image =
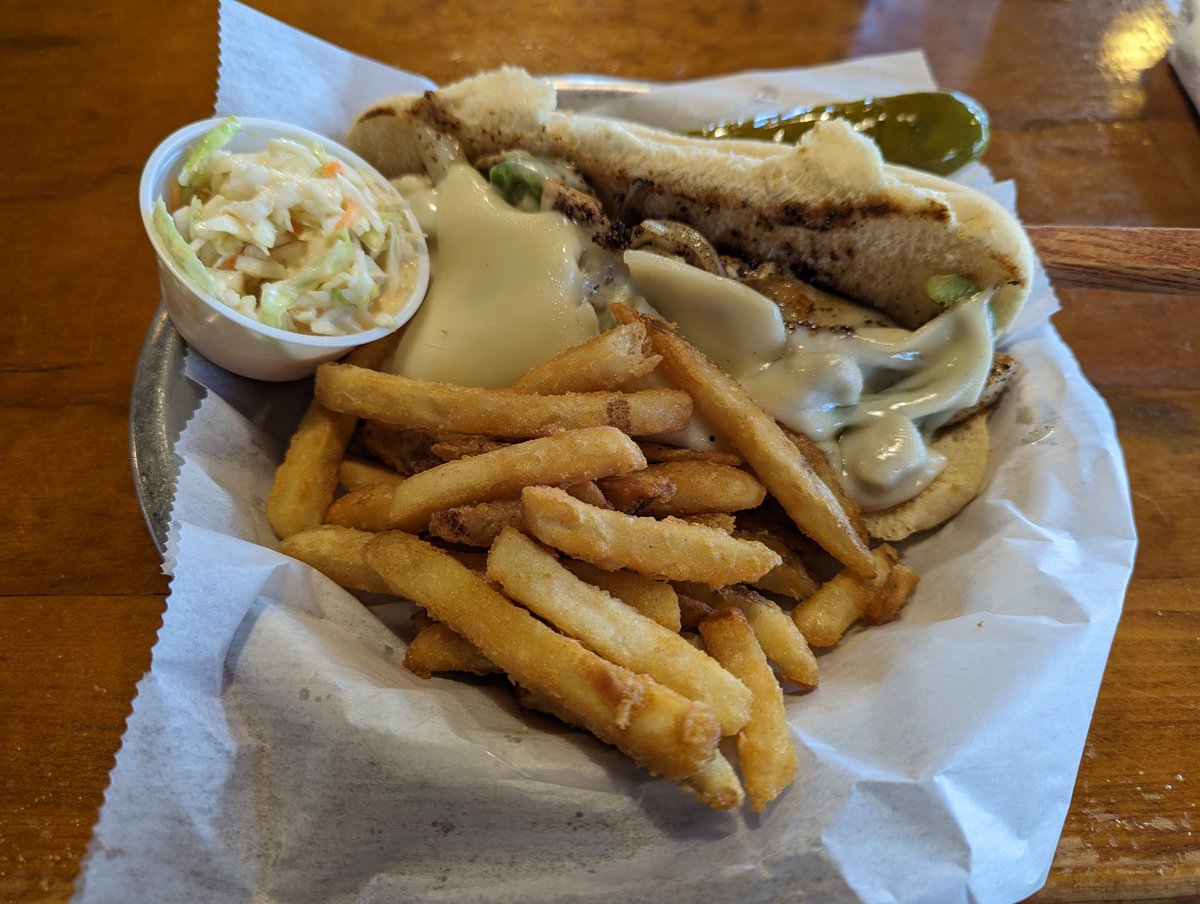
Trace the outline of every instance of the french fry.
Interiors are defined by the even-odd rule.
[[[645,324],[656,351],[663,356],[662,367],[673,383],[690,393],[696,407],[741,454],[756,475],[797,524],[808,535],[857,575],[869,578],[874,574],[874,562],[854,523],[834,495],[772,417],[755,402],[735,378],[726,373],[663,322],[636,313],[621,304],[612,305],[613,312],[621,323],[635,317]]]
[[[469,457],[498,449],[508,445],[508,443],[481,436],[466,436],[439,440],[430,445],[430,452],[439,458],[446,461]]]
[[[678,779],[677,783],[714,809],[727,810],[742,806],[745,796],[738,774],[720,750],[713,750],[713,757],[692,777]],[[517,687],[517,702],[528,709],[544,713],[577,728],[582,728],[579,718],[567,708],[540,694],[534,694]]]
[[[465,504],[516,496],[523,487],[533,484],[563,485],[636,470],[644,466],[644,459],[635,443],[617,429],[610,427],[591,427],[557,433],[552,436],[527,441],[469,458],[444,463],[408,478],[394,489],[388,526],[412,532],[425,529],[433,513]]]
[[[717,529],[669,518],[664,520],[629,515],[585,505],[561,490],[547,486],[527,486],[522,492],[523,525],[539,540],[572,556],[607,570],[627,569],[656,578],[699,582],[714,587],[756,579],[780,563],[780,556],[756,542],[735,539]]]
[[[505,526],[518,525],[521,519],[521,502],[516,497],[460,506],[433,513],[429,521],[428,530],[429,534],[449,542],[478,547],[489,547]]]
[[[834,647],[849,628],[863,616],[871,589],[869,584],[846,572],[842,572],[827,581],[813,594],[793,609],[792,617],[795,624],[811,645],[821,648]]]
[[[608,662],[543,623],[496,591],[485,579],[415,536],[393,531],[375,536],[366,548],[365,559],[385,580],[393,592],[412,600],[465,637],[521,687],[546,695],[578,717],[581,724],[652,771],[677,780],[701,771],[711,758],[719,737],[719,725],[710,706],[687,699],[649,679]]]
[[[784,679],[807,689],[816,688],[819,682],[818,663],[805,637],[792,620],[776,603],[747,587],[727,587],[716,590],[715,609],[737,608],[745,616],[767,658],[776,665]]]
[[[715,749],[709,761],[696,773],[689,777],[677,780],[678,784],[694,793],[702,802],[715,809],[731,809],[740,805],[744,800],[744,792],[740,781],[733,767],[719,749]],[[517,687],[516,698],[521,706],[546,714],[575,727],[583,727],[576,715],[546,696]]]
[[[389,593],[388,587],[373,569],[366,565],[363,555],[364,546],[375,535],[366,532],[333,525],[321,525],[289,536],[282,541],[280,547],[282,552],[311,566],[343,587],[375,593]]]
[[[681,520],[718,529],[727,534],[733,534],[736,526],[735,518],[731,513],[723,512],[708,512],[679,516]]]
[[[403,476],[385,464],[380,462],[356,456],[345,456],[338,467],[338,481],[349,490],[363,489],[379,484],[393,484],[402,480]]]
[[[768,659],[775,664],[784,679],[805,689],[815,688],[819,682],[818,664],[806,638],[789,616],[773,601],[745,585],[733,586],[711,589],[692,583],[682,583],[677,586],[681,601],[686,597],[694,599],[701,608],[694,608],[690,615],[697,621],[710,613],[732,608],[739,609],[747,619]]]
[[[293,435],[283,461],[277,469],[266,503],[266,513],[273,530],[280,539],[302,530],[320,525],[337,488],[339,465],[358,422],[356,416],[331,410],[314,398]],[[357,348],[346,359],[355,367],[370,372],[381,365],[396,347],[400,336],[398,332]]]
[[[593,338],[570,348],[551,359],[534,367],[513,384],[512,388],[522,392],[546,394],[619,390],[651,372],[661,360],[649,345],[645,329],[639,324],[627,324],[608,330]]]
[[[787,544],[765,531],[751,531],[735,530],[733,535],[746,539],[758,540],[779,554],[782,560],[781,564],[753,583],[757,588],[789,597],[801,602],[815,592],[819,585],[799,555],[794,552]]]
[[[325,523],[367,532],[376,532],[389,529],[391,525],[390,512],[397,483],[390,484],[377,484],[350,492],[340,497],[331,504],[325,514]]]
[[[560,563],[577,577],[606,591],[674,633],[681,631],[680,605],[678,595],[670,585],[627,570],[606,571],[588,563],[572,559],[563,559]]]
[[[602,508],[612,508],[611,504],[606,497],[595,480],[587,480],[565,487],[566,491],[581,501]]]
[[[356,416],[330,410],[313,400],[293,435],[283,461],[277,469],[266,503],[267,517],[277,536],[282,539],[295,533],[321,524],[325,512],[331,502],[338,483],[338,467],[357,424]]]
[[[743,469],[709,462],[681,461],[649,464],[641,474],[662,478],[670,482],[676,490],[669,498],[654,500],[643,510],[645,514],[661,517],[669,515],[681,516],[704,513],[719,512],[727,513],[756,507],[763,502],[767,492],[759,480]]]
[[[651,678],[689,698],[707,703],[717,716],[723,736],[735,734],[749,718],[750,692],[712,659],[669,630],[599,588],[582,581],[560,564],[552,553],[511,526],[500,532],[488,555],[488,576],[499,583],[507,595],[610,661]]]
[[[797,605],[792,612],[793,621],[812,645],[819,647],[835,646],[847,630],[860,618],[869,617],[877,624],[890,620],[909,597],[917,582],[915,572],[899,563],[895,549],[885,544],[874,549],[873,554],[877,567],[875,576],[867,581],[847,572],[841,572],[826,582],[807,599]]]
[[[739,455],[733,453],[714,450],[698,450],[685,447],[673,446],[641,440],[639,444],[648,462],[654,463],[680,461],[701,461],[717,464],[722,464],[734,467],[741,467],[745,463]]]
[[[734,768],[719,750],[715,750],[712,757],[699,772],[692,776],[677,781],[679,785],[693,792],[702,802],[715,809],[731,809],[741,805],[745,796],[741,783]],[[518,702],[524,707],[544,713],[576,727],[580,727],[578,718],[564,708],[546,697],[518,690]]]
[[[715,809],[730,809],[740,806],[745,798],[745,792],[735,770],[726,757],[718,750],[700,772],[684,780],[680,784],[692,790],[702,802]]]
[[[479,434],[502,438],[524,438],[548,435],[557,431],[596,426],[613,426],[630,435],[650,435],[684,428],[691,418],[692,404],[686,392],[672,389],[654,389],[631,393],[599,392],[540,395],[509,389],[487,389],[412,379],[342,364],[324,364],[317,370],[316,398],[328,408],[387,423],[428,430],[436,434]]]
[[[356,440],[373,456],[386,464],[402,476],[408,476],[440,464],[442,460],[430,451],[435,438],[429,431],[408,428],[367,420],[361,423]]]
[[[448,461],[466,458],[507,447],[513,444],[478,436],[471,436],[437,441],[433,444],[430,451],[442,459]],[[594,480],[585,480],[564,488],[581,501],[606,508],[612,507]]]
[[[711,655],[752,690],[751,718],[737,737],[738,754],[746,793],[754,810],[760,812],[795,780],[798,764],[796,750],[786,718],[782,691],[750,626],[740,609],[725,609],[703,620],[698,628]]]
[[[676,590],[680,606],[682,630],[695,630],[703,619],[717,610],[704,601],[687,593]]]
[[[899,562],[894,550],[886,545],[879,547],[892,560],[887,579],[882,590],[869,599],[865,613],[868,620],[875,624],[882,624],[893,619],[911,596],[919,580],[916,571]]]
[[[447,672],[466,672],[482,676],[500,671],[472,643],[441,622],[434,622],[418,631],[405,652],[404,665],[411,671],[423,678],[430,678],[434,673]]]
[[[607,504],[601,507],[614,509],[627,514],[639,514],[656,501],[669,500],[674,494],[676,488],[668,477],[649,473],[648,468],[631,474],[599,480],[597,484]]]
[[[849,497],[828,458],[812,439],[802,433],[782,427],[784,433],[798,450],[804,459],[837,499],[859,538],[866,544],[868,538],[868,532],[859,506]]]

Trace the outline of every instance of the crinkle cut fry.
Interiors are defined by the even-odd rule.
[[[494,589],[486,579],[415,536],[393,531],[380,534],[367,545],[365,559],[397,594],[412,600],[470,641],[518,685],[546,695],[578,716],[582,724],[603,740],[613,744],[654,773],[680,780],[701,771],[711,758],[719,737],[719,725],[710,707],[685,698],[651,680],[610,663],[546,625]]]

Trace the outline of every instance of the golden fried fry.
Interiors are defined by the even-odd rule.
[[[639,514],[648,506],[657,501],[669,500],[674,494],[675,488],[669,478],[652,474],[646,468],[633,474],[599,480],[597,484],[607,504],[600,507],[613,509],[628,514]]]
[[[702,802],[715,809],[731,809],[741,805],[744,799],[744,792],[739,779],[733,767],[718,748],[701,770],[689,777],[677,780],[679,785],[692,791]],[[576,727],[582,727],[578,718],[564,707],[544,695],[534,693],[517,687],[516,698],[521,706],[549,715]]]
[[[343,459],[338,468],[338,478],[340,483],[349,490],[363,489],[379,484],[393,484],[403,479],[402,475],[383,463],[355,456],[348,456]]]
[[[878,548],[891,560],[891,566],[883,590],[869,598],[865,613],[868,620],[875,624],[882,624],[893,619],[911,596],[919,580],[916,571],[899,562],[894,550],[889,546],[885,545]]]
[[[430,518],[428,529],[429,534],[449,542],[478,547],[489,547],[505,526],[518,525],[521,519],[521,504],[519,498],[514,497],[456,507],[434,513]]]
[[[428,430],[437,434],[479,434],[502,438],[524,438],[548,435],[557,431],[602,425],[613,426],[630,435],[649,435],[680,429],[691,419],[692,403],[686,392],[670,389],[656,389],[630,393],[599,392],[540,395],[509,389],[486,389],[420,380],[338,364],[325,364],[317,370],[316,397],[326,407],[383,422]]]
[[[331,525],[322,525],[290,535],[281,542],[281,552],[311,566],[343,587],[375,593],[388,593],[388,587],[373,569],[366,565],[363,555],[365,544],[375,535],[367,532]]]
[[[672,446],[653,442],[641,441],[639,444],[648,462],[699,461],[726,465],[732,467],[740,467],[746,463],[735,453],[712,450],[697,450],[685,447]]]
[[[814,592],[819,585],[801,558],[785,543],[766,531],[751,531],[735,530],[733,535],[741,538],[758,540],[779,554],[782,560],[781,564],[753,583],[760,589],[790,597],[798,601],[804,600]]]
[[[604,590],[674,633],[681,631],[680,603],[677,593],[670,585],[628,570],[606,571],[588,563],[572,559],[563,559],[561,564],[579,578]]]
[[[437,440],[430,447],[430,452],[442,460],[446,461],[469,457],[498,449],[508,445],[508,443],[481,436],[468,436]]]
[[[869,578],[874,572],[874,563],[863,539],[838,500],[780,428],[773,417],[763,410],[736,381],[664,323],[635,313],[620,304],[613,305],[613,312],[622,323],[633,316],[645,323],[656,351],[663,356],[662,366],[673,383],[689,392],[697,408],[745,459],[759,479],[801,529],[853,572]]]
[[[525,604],[530,610],[612,662],[652,678],[689,698],[707,703],[717,715],[723,735],[736,734],[749,717],[750,692],[709,657],[667,629],[601,589],[581,580],[561,565],[554,554],[512,527],[505,528],[493,543],[488,559],[488,576],[499,583],[507,595]]]
[[[432,674],[442,672],[467,672],[479,675],[486,675],[500,671],[472,643],[441,622],[435,622],[419,630],[406,650],[404,664],[408,669],[423,678],[429,678]]]
[[[876,574],[869,580],[863,580],[850,573],[842,572],[827,581],[807,599],[796,606],[792,613],[793,621],[812,645],[819,647],[833,647],[856,621],[869,615],[877,624],[893,617],[908,598],[917,582],[915,572],[899,563],[895,550],[885,543],[872,552],[877,567]]]
[[[644,466],[644,459],[636,445],[624,434],[612,427],[593,427],[563,432],[513,445],[469,458],[448,462],[410,477],[395,488],[389,518],[390,526],[409,531],[423,531],[433,513],[465,504],[516,496],[523,487],[533,484],[563,485],[636,470]]]
[[[669,515],[681,516],[715,512],[727,513],[756,507],[764,501],[766,491],[760,481],[747,471],[726,465],[700,461],[677,461],[649,465],[641,474],[666,479],[676,488],[669,498],[652,501],[644,510],[645,514],[661,517]]]
[[[392,501],[398,483],[388,484],[374,484],[363,489],[351,491],[333,502],[325,514],[325,523],[362,531],[375,532],[389,529],[391,525],[390,517]]]
[[[547,486],[529,486],[521,493],[524,526],[542,542],[606,570],[627,569],[657,578],[700,582],[714,587],[756,579],[780,563],[779,556],[759,543],[735,539],[719,530],[670,518],[662,520],[603,510],[579,502],[563,491]]]
[[[682,630],[695,630],[703,619],[717,610],[706,602],[676,588],[680,606]],[[705,595],[715,597],[715,591],[708,591],[706,587]]]
[[[718,529],[727,534],[733,534],[736,526],[735,518],[731,513],[721,512],[708,512],[679,516],[681,520]]]
[[[386,464],[402,476],[408,476],[441,463],[441,459],[430,452],[434,437],[429,431],[401,427],[368,420],[361,423],[356,440],[373,456]]]
[[[806,638],[787,614],[773,601],[745,585],[724,587],[713,589],[692,583],[682,583],[677,586],[681,601],[687,596],[697,601],[690,615],[694,618],[725,609],[735,608],[740,610],[746,617],[768,659],[777,666],[783,678],[805,689],[815,688],[819,682],[818,664]]]
[[[783,432],[798,450],[803,458],[837,499],[857,535],[865,544],[868,540],[868,533],[862,513],[858,505],[849,497],[828,458],[816,443],[804,434],[781,426]]]
[[[519,686],[545,695],[577,717],[580,723],[654,772],[679,780],[698,773],[710,760],[719,738],[719,726],[710,706],[687,699],[649,679],[608,662],[543,623],[496,591],[485,579],[417,537],[394,531],[378,535],[366,546],[365,559],[383,577],[394,592],[414,601],[469,640]]]
[[[267,517],[276,535],[282,539],[295,533],[321,524],[324,515],[333,498],[338,482],[338,467],[357,422],[356,416],[329,410],[316,401],[312,401],[291,440],[284,459],[276,471],[273,483],[266,502]]]
[[[566,491],[576,498],[583,502],[603,508],[612,508],[611,504],[606,497],[595,480],[587,480],[565,487]]]
[[[727,587],[716,591],[716,609],[736,608],[745,616],[767,658],[776,665],[784,679],[805,688],[815,688],[819,682],[818,663],[805,637],[792,620],[776,603],[747,587]]]
[[[277,535],[282,539],[292,534],[321,524],[337,488],[339,467],[358,422],[356,415],[332,411],[314,398],[291,440],[283,462],[278,468],[266,505],[268,519]],[[390,355],[399,340],[397,333],[353,350],[347,359],[357,369],[370,374]]]
[[[650,347],[644,327],[638,323],[619,326],[571,348],[551,359],[534,367],[513,384],[511,388],[524,392],[547,394],[620,390],[653,370],[661,360]]]
[[[703,620],[699,627],[708,650],[722,665],[742,680],[753,692],[750,722],[738,733],[737,746],[746,792],[755,811],[762,812],[796,777],[798,761],[794,743],[786,719],[782,691],[750,626],[740,609],[725,609]]]
[[[745,797],[743,787],[733,767],[719,749],[700,772],[680,782],[680,784],[692,790],[702,802],[715,809],[731,809],[741,805]]]

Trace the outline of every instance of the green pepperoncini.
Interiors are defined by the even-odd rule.
[[[761,114],[748,120],[714,123],[695,134],[716,138],[751,138],[793,143],[822,120],[845,119],[858,131],[875,141],[887,161],[943,175],[952,173],[983,154],[990,140],[990,127],[987,113],[977,101],[961,93],[920,92],[886,97],[869,97],[861,100],[793,110],[780,114]]]

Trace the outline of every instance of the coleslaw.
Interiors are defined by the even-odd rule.
[[[177,198],[155,200],[152,220],[174,259],[192,283],[235,311],[271,327],[314,335],[337,336],[396,326],[395,313],[417,278],[416,234],[407,203],[389,183],[328,154],[321,145],[273,138],[257,153],[233,153],[224,149],[241,128],[237,119],[230,116],[192,147],[179,174]]]

